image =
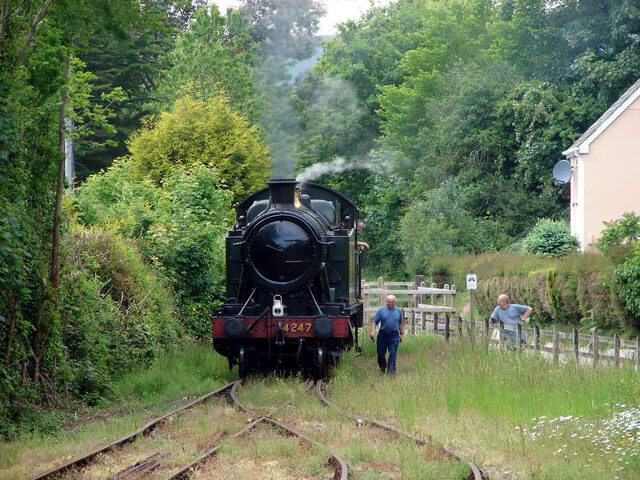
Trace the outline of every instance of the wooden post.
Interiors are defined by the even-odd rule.
[[[451,296],[451,303],[450,301],[451,306],[455,309],[454,316],[457,312],[457,293],[452,293]],[[457,292],[456,287],[456,285],[452,284],[451,286],[451,290],[455,292]]]
[[[438,332],[438,317],[437,312],[434,312],[433,315],[433,332],[436,333]]]
[[[474,304],[474,290],[470,290],[470,304],[469,302],[470,308],[470,318],[471,324],[475,329],[475,316],[474,309],[475,311]]]
[[[445,313],[445,341],[449,342],[450,332],[450,318],[448,313]]]
[[[423,331],[426,330],[426,312],[422,311],[420,313],[421,326]],[[418,303],[426,303],[426,294],[421,294],[420,297],[420,302]],[[422,281],[419,286],[425,287],[427,286],[426,282]]]
[[[415,310],[411,308],[410,312],[411,332],[414,335],[416,335],[416,319]]]
[[[462,338],[462,317],[458,315],[457,318],[457,325],[458,339],[461,340]]]
[[[572,329],[573,342],[573,346],[574,354],[576,361],[577,362],[579,362],[579,336],[578,332],[576,328]]]
[[[435,305],[436,303],[436,298],[437,298],[435,294],[431,294],[430,299],[430,303],[431,305]],[[437,288],[437,284],[435,283],[431,283],[431,288]],[[432,312],[432,315],[436,314],[434,313],[436,312]],[[434,319],[434,317],[431,318]],[[433,330],[436,331],[438,330]]]
[[[501,347],[504,343],[504,334],[505,336],[504,324],[505,323],[501,322],[499,324],[499,343]]]
[[[449,294],[445,292],[443,295],[443,306],[445,307],[449,307],[450,305],[450,294]],[[450,290],[449,284],[444,284],[444,287],[442,287],[446,290]]]
[[[636,371],[640,371],[640,336],[636,336],[636,358],[635,367]]]
[[[424,276],[422,275],[415,275],[414,280],[414,290],[417,290],[418,286],[422,285],[421,284],[424,280]],[[418,294],[413,294],[413,307],[416,308],[418,307],[418,303],[420,303],[420,295]]]
[[[620,347],[620,340],[619,336],[616,332],[614,335],[614,363],[616,367],[618,367],[620,363],[620,351],[619,353]]]
[[[371,323],[370,322],[371,318],[370,317],[370,313],[366,310],[370,308],[371,299],[370,301],[370,295],[371,295],[368,291],[363,293],[363,308],[364,312],[363,313],[364,319],[363,324]]]
[[[597,334],[597,330],[595,328],[592,334],[592,346],[593,360],[593,364],[594,366],[598,364],[599,360],[599,338]]]
[[[559,332],[557,326],[554,326],[553,349],[553,360],[556,364],[557,363],[559,358]]]
[[[522,336],[522,326],[519,322],[517,325],[517,330],[516,335],[517,333],[517,340],[516,338],[518,352],[521,352],[522,348],[522,340],[521,342]]]
[[[489,343],[490,338],[489,333],[489,319],[487,318],[486,317],[483,321],[484,325],[483,326],[483,334],[485,343]]]
[[[537,352],[541,351],[540,350],[540,329],[538,325],[534,325],[534,350]]]

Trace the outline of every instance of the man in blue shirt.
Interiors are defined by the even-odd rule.
[[[386,299],[386,305],[380,308],[372,321],[370,337],[373,342],[375,338],[375,331],[376,325],[380,324],[380,329],[377,339],[377,347],[378,361],[381,371],[391,375],[395,374],[396,366],[396,357],[398,345],[402,341],[403,331],[402,319],[403,317],[402,311],[399,307],[395,306],[396,298],[394,295],[389,295]],[[387,350],[389,354],[387,361],[386,357]]]
[[[530,315],[532,311],[532,307],[515,304],[510,304],[508,296],[505,294],[500,294],[497,299],[497,305],[490,317],[491,322],[494,323],[501,322],[507,325],[517,326],[519,324],[523,325]],[[515,343],[516,339],[516,332],[509,330],[505,330],[505,337]],[[526,337],[523,330],[521,341],[525,341]]]

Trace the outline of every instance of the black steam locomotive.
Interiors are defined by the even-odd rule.
[[[360,300],[360,268],[357,250],[357,223],[359,209],[355,203],[340,193],[324,186],[292,180],[272,180],[267,183],[268,187],[250,196],[236,207],[236,222],[226,237],[226,302],[212,319],[213,347],[229,360],[230,369],[237,363],[241,377],[253,370],[299,370],[316,377],[323,377],[329,367],[358,341],[358,328],[362,326],[363,308]]]

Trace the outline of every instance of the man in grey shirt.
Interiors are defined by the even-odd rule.
[[[491,322],[494,323],[501,322],[507,325],[517,326],[519,324],[523,325],[530,315],[532,311],[532,307],[515,304],[510,304],[509,297],[505,294],[500,294],[497,299],[497,305],[490,317]],[[516,332],[507,330],[505,332],[505,337],[515,343],[516,339]],[[523,330],[521,340],[525,341],[526,337]]]

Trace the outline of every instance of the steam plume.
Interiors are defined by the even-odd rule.
[[[311,165],[298,174],[296,178],[297,181],[310,181],[316,179],[321,176],[327,174],[334,174],[341,173],[348,170],[361,169],[371,169],[370,161],[353,161],[349,162],[340,156],[330,162],[318,163]]]

